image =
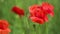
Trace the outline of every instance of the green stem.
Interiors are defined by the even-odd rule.
[[[48,24],[46,22],[46,34],[48,34]]]

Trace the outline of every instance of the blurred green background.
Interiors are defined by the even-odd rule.
[[[60,34],[60,14],[59,16],[60,12],[60,0],[0,0],[0,19],[3,19],[8,20],[8,21],[10,25],[11,33],[9,34]],[[32,21],[28,19],[29,12],[28,7],[34,4],[41,4],[43,2],[47,2],[53,5],[54,7],[54,12],[55,14],[53,18],[49,17],[49,22],[47,23],[42,24],[32,23]],[[21,17],[20,17],[16,14],[11,11],[12,7],[16,5],[20,7],[25,10],[25,16]]]

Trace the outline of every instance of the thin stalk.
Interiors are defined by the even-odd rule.
[[[48,34],[48,24],[46,22],[46,34]]]

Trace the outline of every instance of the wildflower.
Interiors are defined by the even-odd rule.
[[[0,34],[9,34],[10,33],[10,29],[8,28],[9,26],[8,22],[5,20],[0,20]]]
[[[24,10],[16,6],[15,5],[12,9],[12,11],[19,15],[19,16],[23,16],[24,14]]]
[[[43,10],[47,12],[46,13],[51,15],[53,18],[54,14],[54,11],[53,13],[54,7],[52,5],[46,2],[43,2],[42,5]]]
[[[43,22],[48,22],[48,18],[47,15],[50,14],[52,16],[54,16],[53,8],[54,10],[53,6],[48,3],[42,3],[42,5],[33,5],[29,7],[30,17],[30,19],[34,22],[41,24],[45,23]]]

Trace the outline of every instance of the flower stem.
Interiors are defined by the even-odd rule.
[[[46,34],[48,34],[48,24],[46,22]]]

